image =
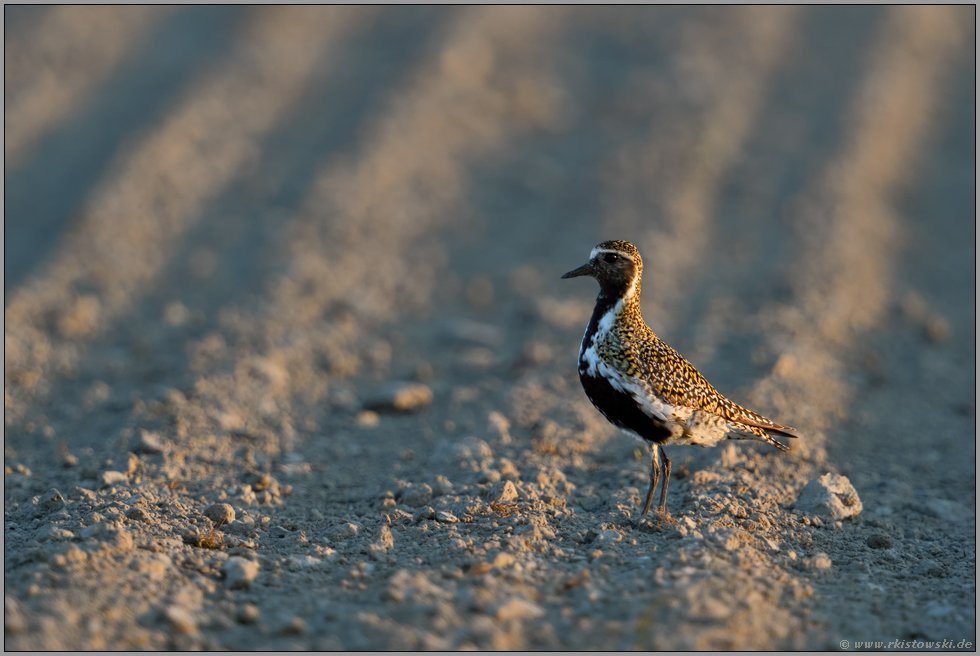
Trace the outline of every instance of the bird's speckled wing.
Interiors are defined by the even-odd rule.
[[[765,432],[770,431],[790,437],[796,437],[794,429],[776,423],[725,398],[683,357],[658,337],[644,325],[645,331],[634,329],[631,339],[620,342],[629,345],[623,358],[629,368],[637,370],[636,376],[643,380],[639,384],[673,406],[679,414],[691,415],[680,410],[701,411],[719,416],[734,424],[733,428],[761,437],[767,442],[774,443]]]

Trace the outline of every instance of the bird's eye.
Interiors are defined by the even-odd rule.
[[[604,261],[607,263],[612,263],[616,262],[618,258],[618,254],[608,253],[603,256]]]

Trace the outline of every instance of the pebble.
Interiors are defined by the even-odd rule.
[[[356,416],[356,422],[359,427],[366,428],[374,428],[380,425],[380,417],[377,412],[370,410],[363,410]]]
[[[204,515],[218,526],[222,526],[230,523],[234,521],[236,517],[235,509],[230,505],[225,503],[216,503],[208,506],[204,511]]]
[[[436,514],[436,521],[443,523],[457,523],[458,519],[451,513],[447,511],[438,511]]]
[[[148,523],[152,523],[152,518],[146,510],[138,507],[134,507],[126,510],[125,516],[130,520]]]
[[[501,458],[498,469],[501,477],[507,480],[514,480],[520,478],[520,473],[516,466],[509,459]]]
[[[491,434],[496,434],[502,444],[508,444],[513,441],[509,433],[509,422],[504,415],[496,411],[491,411],[488,416],[488,427]]]
[[[938,315],[929,318],[926,325],[926,334],[929,340],[934,343],[938,343],[948,340],[951,335],[951,328],[948,320],[944,317]]]
[[[432,487],[433,495],[438,496],[447,495],[452,493],[454,489],[453,485],[444,475],[436,475],[435,482]]]
[[[307,629],[307,623],[300,617],[297,616],[292,618],[288,624],[280,631],[280,635],[285,636],[300,636],[305,634]]]
[[[253,472],[245,477],[245,482],[253,491],[257,492],[272,488],[275,480],[269,473],[263,473]],[[278,487],[277,482],[274,487]]]
[[[593,541],[600,544],[605,543],[615,543],[622,540],[622,536],[618,531],[612,530],[605,530],[598,532]]]
[[[892,538],[886,534],[876,534],[868,538],[867,543],[870,548],[877,549],[888,549],[892,547]]]
[[[251,536],[256,529],[255,520],[251,517],[246,516],[223,527],[224,532],[244,536]]]
[[[497,500],[498,503],[506,503],[518,499],[518,493],[514,484],[509,480],[504,482]]]
[[[545,613],[544,609],[538,605],[525,599],[514,597],[498,606],[494,614],[495,618],[499,621],[503,622],[512,619],[526,618],[531,619],[542,617]]]
[[[100,477],[100,481],[103,486],[106,487],[126,482],[128,478],[127,474],[123,472],[113,470],[109,470],[102,473]]]
[[[846,477],[831,473],[827,473],[822,476],[813,479],[804,487],[796,504],[794,512],[799,515],[807,515],[813,517],[819,517],[824,520],[839,520],[857,515],[862,511],[863,505],[854,487]]]
[[[478,480],[481,483],[496,483],[500,481],[502,477],[501,473],[494,469],[483,469],[480,473]]]
[[[456,459],[461,460],[490,460],[493,456],[493,452],[487,443],[483,440],[469,435],[453,445],[452,450]]]
[[[121,550],[128,550],[134,548],[134,541],[131,533],[121,527],[100,522],[100,523],[82,529],[81,536],[84,539],[93,538]]]
[[[372,410],[402,412],[411,412],[416,411],[432,403],[434,397],[430,388],[421,383],[395,382],[381,387],[365,404],[366,409]]]
[[[119,464],[120,470],[128,476],[134,475],[139,467],[139,459],[137,455],[129,451],[123,458],[124,462]]]
[[[235,556],[228,559],[221,568],[225,574],[226,580],[226,584],[229,589],[234,589],[249,588],[259,573],[260,566],[258,562]]]
[[[162,452],[164,443],[161,437],[158,433],[148,431],[141,428],[140,440],[136,447],[136,451],[147,454],[156,454]]]
[[[328,536],[333,540],[344,540],[353,538],[357,536],[359,530],[357,525],[350,523],[345,523],[328,530]]]
[[[59,526],[53,524],[44,528],[37,534],[36,538],[39,542],[50,541],[60,541],[74,539],[74,533]]]
[[[826,553],[821,552],[810,558],[803,559],[801,562],[804,568],[811,569],[828,569],[832,567],[832,560],[828,557]]]
[[[309,555],[294,555],[286,558],[286,567],[289,571],[296,572],[304,570],[308,570],[317,568],[322,564],[322,560]]]
[[[436,517],[436,513],[431,506],[426,506],[417,511],[412,520],[417,523],[423,521],[433,519]]]
[[[69,498],[76,500],[82,500],[93,501],[97,498],[97,494],[93,491],[88,489],[76,486],[69,493]]]
[[[198,627],[195,618],[189,611],[182,607],[177,605],[170,605],[165,610],[164,615],[170,627],[174,632],[182,634],[189,634],[197,632]]]
[[[406,505],[417,508],[424,506],[433,498],[433,489],[427,484],[423,483],[421,484],[412,485],[401,490],[401,501]]]
[[[44,512],[49,513],[63,509],[67,504],[60,492],[56,489],[53,488],[40,497],[38,503],[38,508]]]
[[[261,613],[258,607],[250,603],[246,603],[239,608],[236,615],[236,619],[239,623],[249,625],[255,624],[261,618]]]
[[[169,556],[161,553],[152,553],[146,558],[135,558],[129,567],[136,572],[147,574],[151,579],[158,580],[163,579],[167,572],[172,566],[172,562]]]
[[[498,554],[495,558],[493,562],[493,566],[502,569],[510,566],[514,564],[515,558],[512,554],[503,552]]]

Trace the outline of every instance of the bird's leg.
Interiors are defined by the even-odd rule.
[[[669,518],[670,516],[669,512],[666,507],[667,489],[671,472],[671,463],[660,445],[655,448],[660,451],[660,455],[662,456],[664,465],[664,477],[661,494],[659,512]]]
[[[655,489],[659,480],[661,463],[660,464],[658,451],[659,447],[655,445],[651,445],[652,457],[651,479],[650,487],[648,491],[644,508],[642,514],[646,515],[650,509]]]

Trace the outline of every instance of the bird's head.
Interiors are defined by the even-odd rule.
[[[628,297],[638,293],[643,268],[641,256],[635,246],[631,242],[617,240],[602,242],[593,249],[587,263],[563,275],[563,279],[585,276],[592,276],[599,282],[602,292],[621,297]]]

